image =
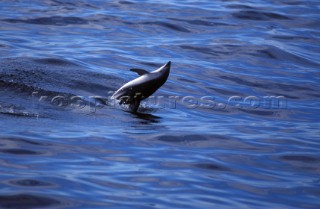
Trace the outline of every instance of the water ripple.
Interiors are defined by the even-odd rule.
[[[45,25],[49,25],[64,26],[69,25],[86,24],[88,23],[86,20],[78,17],[67,17],[57,16],[54,16],[50,17],[44,17],[29,19],[4,19],[2,20],[11,23],[23,23],[32,24]]]
[[[9,183],[13,185],[27,187],[44,187],[53,186],[53,184],[49,182],[40,181],[35,179],[16,179],[14,180],[10,180]]]
[[[141,24],[150,25],[157,25],[162,26],[171,30],[177,31],[180,32],[186,32],[186,33],[190,32],[189,30],[181,26],[170,23],[158,21],[155,21],[151,22],[144,22]]]
[[[15,195],[5,195],[7,196],[1,195],[0,198],[0,206],[3,208],[32,208],[39,207],[44,208],[56,206],[61,205],[61,202],[57,200],[52,198],[35,195],[25,194],[17,194]]]
[[[248,11],[244,10],[231,14],[235,17],[239,19],[257,20],[260,21],[269,21],[273,19],[282,20],[288,20],[292,18],[287,17],[287,16],[275,13],[269,12],[254,11],[246,10]]]

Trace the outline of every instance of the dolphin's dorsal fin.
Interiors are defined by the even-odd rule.
[[[147,71],[142,69],[134,68],[129,70],[135,72],[141,76],[150,73]]]

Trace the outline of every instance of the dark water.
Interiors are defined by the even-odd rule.
[[[1,1],[0,34],[0,208],[211,208],[320,208],[320,144],[319,139],[320,55],[320,4],[318,0],[192,1],[68,1]],[[168,82],[155,94],[159,100],[149,100],[143,103],[139,114],[131,114],[108,98],[121,85],[137,76],[128,70],[133,67],[153,70],[170,60],[173,64]]]

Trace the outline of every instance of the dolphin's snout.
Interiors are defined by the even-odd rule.
[[[168,63],[163,66],[163,69],[170,69],[171,65],[171,61],[168,62]]]
[[[168,62],[157,70],[153,72],[159,71],[158,72],[160,71],[161,72],[166,72],[170,71],[171,63],[171,61]]]
[[[164,66],[170,68],[171,64],[171,61],[170,61]]]

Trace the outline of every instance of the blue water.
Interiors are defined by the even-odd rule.
[[[58,0],[32,1],[0,1],[0,208],[179,208],[183,209],[240,208],[320,208],[320,119],[319,115],[320,65],[320,2],[316,0],[289,0],[211,1],[207,0],[169,1],[106,1],[98,0],[62,1]],[[138,114],[132,114],[109,98],[112,93],[125,83],[137,77],[129,68],[141,68],[151,71],[172,60],[171,73],[167,82],[152,98],[143,102]]]

